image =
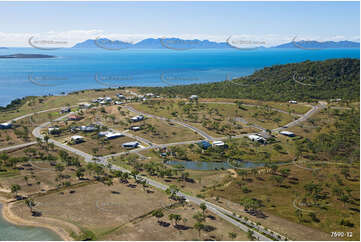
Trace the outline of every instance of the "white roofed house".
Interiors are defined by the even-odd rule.
[[[8,122],[9,123],[0,123],[0,129],[8,129],[12,128],[12,124]]]
[[[144,116],[142,115],[137,115],[139,116],[132,117],[131,120],[133,122],[138,122],[144,120]]]
[[[198,95],[191,95],[189,98],[190,101],[197,101],[198,99]]]
[[[289,103],[292,104],[297,104],[297,101],[293,100],[290,100]]]
[[[109,133],[105,134],[105,139],[110,140],[110,139],[114,139],[119,137],[123,137],[124,135],[124,134],[117,132],[107,132]]]
[[[92,132],[97,130],[98,128],[95,126],[89,125],[91,126],[82,126],[78,129],[81,131],[86,132]]]
[[[63,107],[60,112],[61,113],[69,113],[71,111],[70,107]]]
[[[258,142],[264,144],[266,143],[266,139],[259,135],[255,134],[252,134],[247,136],[251,141]]]
[[[220,147],[225,148],[229,146],[222,141],[214,141],[212,144],[213,147]]]
[[[90,108],[92,105],[92,104],[85,102],[81,102],[83,103],[79,103],[79,108],[84,109]]]
[[[58,134],[60,133],[60,129],[57,127],[49,127],[48,130],[48,134],[53,134],[51,135]]]
[[[129,128],[134,131],[138,131],[141,130],[141,127],[137,126],[133,126]]]
[[[287,131],[280,131],[279,133],[285,136],[291,137],[295,137],[296,136],[293,132]]]
[[[71,141],[72,141],[76,144],[84,142],[84,137],[77,135],[71,137]]]
[[[122,94],[117,94],[116,96],[120,99],[125,99],[125,96]]]
[[[146,93],[145,96],[150,98],[156,96],[152,93]]]

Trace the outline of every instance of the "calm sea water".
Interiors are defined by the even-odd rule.
[[[20,226],[14,225],[9,223],[2,218],[1,211],[1,203],[0,205],[0,241],[57,241],[62,240],[57,234],[47,229],[43,228],[30,227]]]
[[[299,62],[307,60],[323,60],[333,58],[341,58],[345,57],[360,58],[360,49],[336,49],[314,50],[290,49],[269,49],[249,51],[242,51],[235,49],[219,49],[178,51],[166,49],[156,50],[126,50],[112,51],[101,49],[66,49],[47,51],[30,48],[12,48],[0,50],[0,55],[20,53],[49,54],[58,57],[53,59],[0,59],[0,105],[5,105],[16,98],[32,95],[41,95],[66,93],[72,91],[93,88],[101,88],[121,86],[159,86],[222,81],[226,79],[252,74],[256,70],[272,65]]]

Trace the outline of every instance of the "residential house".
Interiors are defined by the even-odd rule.
[[[206,150],[207,149],[212,146],[208,141],[202,141],[198,143],[197,143],[199,147]]]
[[[69,113],[71,111],[70,107],[63,107],[60,112],[61,113]]]
[[[68,121],[76,121],[81,120],[81,117],[77,115],[71,115],[69,116],[68,117]]]
[[[144,116],[142,115],[137,115],[139,116],[132,117],[131,120],[132,122],[136,122],[144,120]]]
[[[250,134],[252,135],[248,135],[248,138],[253,141],[256,142],[258,142],[264,144],[266,143],[266,139],[259,135],[255,134]]]
[[[295,134],[293,132],[287,131],[280,131],[279,133],[286,136],[291,137],[295,137]]]
[[[226,148],[229,146],[222,141],[214,141],[212,144],[213,147],[219,147]]]
[[[198,99],[198,95],[191,95],[189,98],[190,101],[197,101]]]
[[[78,104],[79,106],[79,108],[83,109],[87,109],[91,107],[93,105],[91,104],[86,102],[83,102]]]
[[[124,143],[123,142],[122,147],[127,148],[135,148],[139,146],[139,142],[135,141],[134,142],[130,142]]]
[[[8,129],[12,128],[12,124],[10,123],[0,123],[0,129]]]
[[[48,130],[48,134],[53,134],[51,135],[58,134],[60,133],[60,129],[57,127],[49,127]]]
[[[71,141],[72,141],[77,144],[80,143],[84,142],[84,137],[77,135],[71,137]]]
[[[134,131],[138,131],[141,130],[141,127],[137,126],[131,126],[130,129]]]

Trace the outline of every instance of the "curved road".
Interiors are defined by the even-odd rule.
[[[264,241],[270,241],[271,239],[263,234],[267,234],[277,240],[286,240],[287,238],[272,231],[266,229],[250,221],[245,221],[239,218],[235,218],[232,212],[204,200],[179,192],[178,195],[183,196],[191,202],[196,204],[205,203],[209,210],[246,232],[249,230],[253,230],[253,235],[256,239]],[[96,162],[104,165],[108,165],[107,159],[120,154],[122,153],[96,158],[91,155],[52,139],[48,141],[59,147],[84,158],[86,162]],[[213,138],[204,132],[192,126],[179,121],[147,114],[140,112],[131,107],[125,106],[131,111],[142,115],[167,121],[168,120],[193,130],[208,140],[213,140]],[[298,119],[285,126],[286,127],[294,126],[301,122],[305,121],[307,119],[321,108],[323,108],[327,105],[320,103],[319,105],[311,107],[313,108]],[[168,186],[153,180],[146,177],[139,176],[139,178],[146,180],[148,184],[163,190],[167,190]],[[46,122],[35,128],[32,133],[35,137],[43,139],[40,130],[46,127],[52,122]],[[169,144],[165,144],[162,146],[166,146],[189,143],[195,143],[200,141],[186,141],[188,142],[182,142]],[[111,169],[120,170],[124,172],[129,172],[128,170],[111,164]],[[142,150],[154,148],[155,147],[144,147],[146,148],[136,149],[129,152],[138,152]],[[73,113],[70,113],[53,120],[58,121],[67,117]],[[31,116],[33,114],[29,114],[13,119],[15,121],[25,117]],[[19,145],[15,147],[23,147],[29,145],[29,143],[25,144]],[[274,131],[279,131],[285,127],[281,127],[273,130]],[[59,108],[40,111],[43,112],[59,109]],[[13,149],[14,146],[1,149]],[[247,135],[245,133],[239,137]],[[254,228],[256,229],[250,229],[250,227]],[[126,154],[127,152],[121,152]]]

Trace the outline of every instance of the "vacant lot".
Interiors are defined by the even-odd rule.
[[[285,218],[291,221],[315,228],[328,233],[334,231],[353,232],[353,237],[348,239],[359,240],[359,197],[360,193],[359,188],[359,164],[347,165],[340,165],[324,163],[321,162],[316,165],[306,164],[282,166],[276,170],[266,169],[257,169],[256,173],[249,172],[240,174],[237,178],[229,178],[223,181],[223,186],[208,188],[208,196],[214,197],[217,196],[222,197],[237,203],[244,201],[248,198],[258,202],[255,205],[257,209]],[[295,212],[298,208],[300,212]]]
[[[12,211],[18,216],[29,220],[41,222],[50,221],[58,226],[62,226],[71,233],[69,223],[76,226],[85,233],[91,235],[92,239],[105,240],[148,240],[152,239],[157,240],[176,240],[194,239],[198,238],[198,231],[192,228],[194,223],[192,217],[198,209],[187,207],[188,208],[178,207],[164,211],[165,216],[161,220],[168,223],[168,227],[163,227],[158,224],[156,219],[149,215],[153,210],[163,208],[173,203],[165,193],[151,188],[143,189],[140,185],[134,184],[131,186],[114,181],[114,185],[109,187],[99,183],[75,187],[71,188],[72,194],[68,190],[32,197],[37,205],[33,210],[41,213],[40,217],[33,217],[23,201],[16,202],[12,207]],[[238,239],[245,239],[245,236],[239,232],[233,226],[218,218],[207,219],[206,224],[210,226],[212,232],[201,232],[201,238],[206,238],[209,236],[214,236],[218,238],[228,239],[223,231],[236,232],[238,235]],[[167,215],[171,213],[176,213],[187,219],[177,223],[186,225],[184,230],[174,228],[170,223]],[[156,231],[163,231],[164,233],[157,234]]]
[[[215,137],[230,135],[237,135],[255,131],[247,127],[250,125],[257,125],[267,129],[275,128],[286,124],[295,119],[291,115],[275,111],[265,106],[264,107],[248,106],[240,106],[232,104],[227,104],[211,103],[207,104],[203,103],[195,104],[186,103],[180,100],[157,100],[153,101],[149,101],[142,104],[132,104],[133,107],[138,110],[147,113],[159,116],[181,120],[203,130],[211,135]],[[247,123],[238,121],[239,117],[247,122]]]

